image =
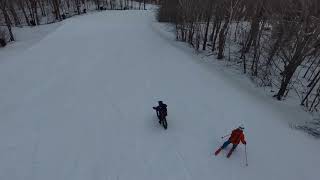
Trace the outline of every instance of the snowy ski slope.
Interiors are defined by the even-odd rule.
[[[178,43],[163,37],[155,27],[154,13],[150,11],[108,11],[84,16],[80,16],[64,21],[56,30],[28,49],[0,61],[0,71],[0,180],[7,180],[303,180],[318,180],[320,167],[320,142],[301,132],[289,128],[288,121],[309,118],[297,108],[285,106],[257,93],[253,88],[221,71],[202,62],[189,52],[180,47]],[[216,157],[212,155],[216,148],[222,144],[221,137],[237,126],[240,122],[244,122],[246,127],[249,167],[245,166],[244,146],[240,145],[230,159],[225,158],[226,150]],[[161,128],[157,122],[155,113],[152,108],[159,99],[168,104],[168,131]]]

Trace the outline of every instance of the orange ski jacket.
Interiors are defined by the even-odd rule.
[[[229,139],[229,141],[233,144],[234,144],[238,145],[240,142],[240,141],[244,144],[246,144],[245,137],[242,130],[238,129],[234,129],[236,130],[233,130],[231,135]]]

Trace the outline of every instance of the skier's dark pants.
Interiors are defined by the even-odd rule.
[[[166,117],[162,115],[161,115],[158,113],[157,115],[159,119],[159,123],[161,123],[161,121],[166,120]]]
[[[228,141],[227,141],[222,145],[221,149],[224,149],[231,143],[229,139]],[[229,151],[233,151],[237,148],[237,144],[233,144],[233,146],[231,150]]]

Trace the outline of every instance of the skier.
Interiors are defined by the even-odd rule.
[[[157,107],[153,107],[154,110],[156,110],[158,118],[159,118],[159,122],[161,125],[161,121],[165,120],[165,119],[167,115],[167,105],[162,102],[163,101],[158,101],[158,105],[159,104]]]
[[[243,132],[244,128],[243,124],[242,126],[241,124],[238,128],[233,130],[229,139],[225,142],[224,143],[215,153],[216,157],[220,152],[221,150],[226,148],[228,145],[232,143],[233,145],[232,149],[229,152],[227,156],[227,158],[229,158],[233,152],[237,147],[240,142],[240,141],[245,145],[247,144],[245,140],[245,137]]]

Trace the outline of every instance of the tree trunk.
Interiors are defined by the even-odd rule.
[[[30,3],[32,3],[30,1],[26,1],[26,3],[25,3],[28,9],[31,20],[29,21],[34,21],[35,23],[35,18],[33,13],[32,6]],[[34,25],[32,23],[29,24]]]
[[[39,3],[40,11],[41,9],[41,14],[42,16],[46,16],[45,6],[44,1],[40,1]]]
[[[37,4],[38,4],[36,0],[32,1],[34,2],[33,5],[33,12],[34,12],[37,25],[40,25],[40,19],[39,21],[38,11]]]
[[[259,23],[258,19],[255,18],[252,23],[251,26],[250,32],[246,41],[243,45],[243,47],[241,51],[241,57],[240,59],[244,57],[246,53],[247,54],[249,52],[252,45],[254,41],[256,41],[257,36],[259,28]]]
[[[9,7],[9,10],[14,20],[16,26],[19,26],[21,23],[19,18],[15,10],[14,5],[12,1],[9,1],[9,5],[8,3]]]
[[[227,34],[229,22],[229,18],[227,18],[226,17],[225,22],[222,29],[221,30],[219,34],[218,55],[217,59],[223,59],[224,55],[225,42]]]
[[[203,50],[206,50],[207,42],[208,36],[207,38],[209,29],[211,19],[211,15],[209,15],[207,19],[206,27],[205,32],[203,46]]]
[[[281,100],[285,93],[287,89],[288,84],[290,83],[291,79],[293,76],[298,66],[294,63],[292,63],[285,67],[285,69],[283,73],[283,76],[280,88],[278,92],[275,96],[278,100]]]
[[[315,62],[317,61],[317,58],[315,58],[312,62],[307,69],[307,70],[304,75],[303,78],[306,78],[306,76]],[[310,57],[309,61],[311,59]],[[308,63],[307,62],[307,64],[308,64]]]
[[[28,26],[32,25],[30,24],[30,20],[29,19],[26,11],[23,3],[22,0],[19,0],[18,3],[18,5],[22,11],[25,18],[25,20]]]
[[[61,21],[62,19],[60,12],[60,6],[59,8],[60,5],[58,0],[52,0],[53,2],[53,7],[55,14],[56,21],[57,20]]]
[[[315,85],[316,80],[319,76],[320,75],[320,71],[319,70],[313,79],[308,85],[307,87],[311,87],[314,83]]]
[[[247,71],[246,55],[245,54],[243,57],[243,71],[245,75]]]
[[[213,53],[216,49],[216,42],[221,28],[221,24],[222,24],[221,20],[218,20],[214,35],[214,38],[212,44],[212,51]]]
[[[304,105],[305,101],[306,101],[313,90],[315,87],[317,83],[318,85],[318,83],[320,79],[320,78],[317,78],[317,79],[313,84],[311,88],[309,90],[307,94],[303,100],[302,99],[301,105]]]
[[[6,4],[3,4],[3,6],[1,8],[5,21],[7,27],[9,32],[10,37],[10,41],[15,41],[11,26],[11,22],[6,8]]]

